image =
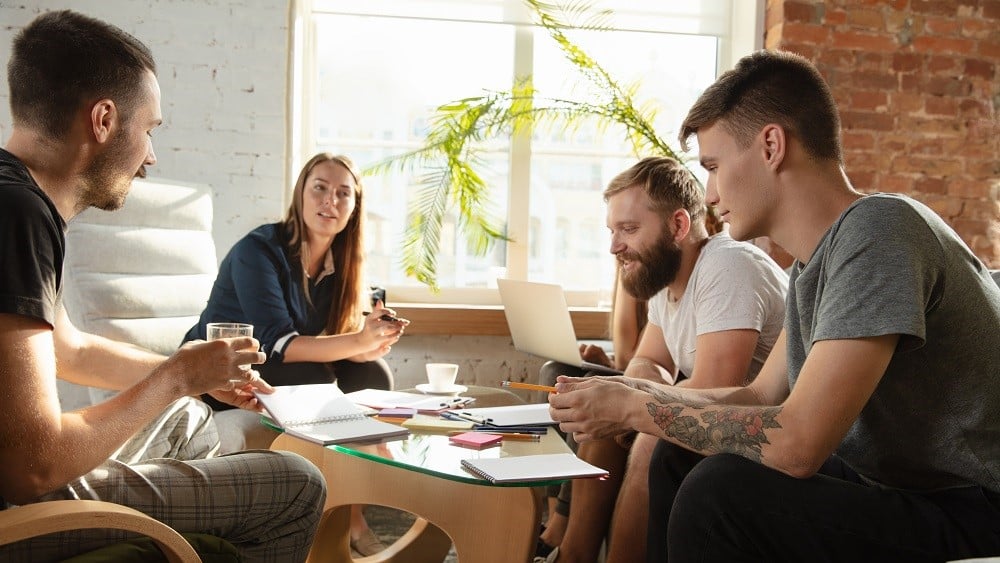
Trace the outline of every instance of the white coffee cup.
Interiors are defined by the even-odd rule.
[[[425,365],[427,374],[429,387],[431,391],[448,391],[454,387],[459,366],[452,363],[428,363]]]

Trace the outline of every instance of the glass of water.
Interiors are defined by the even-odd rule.
[[[253,325],[245,323],[221,322],[214,322],[206,324],[206,336],[208,341],[226,338],[245,337],[253,337]],[[231,379],[230,381],[238,385],[247,382],[242,379]],[[248,370],[252,367],[249,364],[240,366],[241,369]]]

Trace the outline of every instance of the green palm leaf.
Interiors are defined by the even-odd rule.
[[[662,154],[683,161],[653,127],[655,110],[651,105],[637,106],[633,99],[638,85],[622,86],[605,69],[566,36],[567,29],[608,30],[609,11],[596,10],[587,2],[548,2],[525,0],[538,24],[544,28],[590,87],[594,99],[578,100],[540,97],[534,88],[530,77],[519,79],[510,91],[491,92],[446,103],[436,108],[423,146],[419,149],[390,157],[369,167],[365,173],[382,174],[393,170],[418,172],[416,197],[410,202],[401,262],[407,275],[437,291],[437,263],[444,220],[450,210],[457,209],[457,225],[467,244],[477,255],[485,255],[498,240],[508,241],[503,217],[492,209],[489,186],[481,174],[488,168],[484,157],[489,141],[508,140],[516,135],[530,135],[538,128],[572,130],[591,120],[602,131],[619,128],[635,155]]]

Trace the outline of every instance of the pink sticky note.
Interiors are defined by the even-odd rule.
[[[500,443],[504,437],[500,435],[480,432],[466,432],[449,437],[451,443],[458,445],[470,447],[481,448],[491,446]]]

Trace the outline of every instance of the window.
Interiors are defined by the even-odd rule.
[[[314,153],[323,150],[350,155],[361,167],[421,146],[433,109],[446,102],[492,90],[509,90],[516,76],[532,75],[542,96],[585,100],[587,95],[574,70],[544,30],[534,27],[521,0],[301,0],[297,8],[291,175]],[[486,174],[496,212],[505,218],[510,244],[498,243],[487,256],[476,256],[466,245],[453,215],[445,221],[438,258],[440,293],[434,294],[401,272],[399,254],[409,198],[414,194],[414,178],[404,172],[366,177],[369,282],[388,287],[391,301],[496,304],[495,280],[498,275],[562,284],[572,305],[597,306],[614,280],[601,192],[610,179],[636,161],[619,130],[602,130],[590,123],[573,130],[540,130],[530,139],[490,141]],[[613,32],[573,30],[569,36],[622,84],[640,83],[635,101],[658,107],[655,126],[660,136],[672,142],[682,117],[701,91],[737,58],[757,47],[753,38],[760,37],[761,3],[741,0],[622,0],[594,4],[612,9]]]

